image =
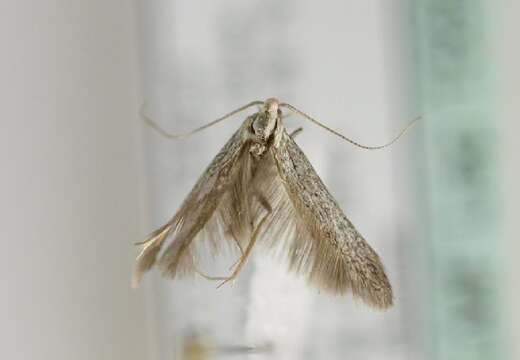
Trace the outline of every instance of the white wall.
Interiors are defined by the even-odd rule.
[[[138,192],[135,126],[138,107],[133,2],[124,1],[3,1],[0,6],[0,96],[1,102],[0,161],[2,168],[0,183],[1,284],[0,309],[0,359],[144,359],[146,339],[142,294],[129,288],[130,271],[135,249],[131,244],[143,234],[138,234]]]

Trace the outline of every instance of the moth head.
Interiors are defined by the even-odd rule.
[[[267,141],[276,128],[276,123],[281,114],[279,107],[279,101],[273,98],[270,98],[265,101],[260,111],[253,115],[252,131],[258,140],[263,142]]]

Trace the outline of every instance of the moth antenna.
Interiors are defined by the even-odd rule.
[[[178,135],[171,134],[166,131],[162,128],[155,122],[147,116],[144,111],[145,106],[144,102],[140,111],[140,115],[146,123],[164,137],[174,139],[182,139],[192,135],[217,123],[229,117],[250,107],[256,105],[260,105],[264,103],[263,101],[253,101],[234,110],[221,117],[206,124],[187,133]]]
[[[373,150],[382,149],[390,146],[402,137],[411,126],[416,122],[422,118],[421,115],[413,120],[392,140],[388,143],[380,146],[366,146],[359,143],[341,134],[319,122],[303,112],[291,105],[286,103],[280,103],[279,106],[281,107],[285,107],[309,120],[319,126],[339,137],[358,147],[369,150]]]

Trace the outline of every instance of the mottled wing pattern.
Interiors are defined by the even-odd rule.
[[[250,123],[249,117],[214,158],[183,203],[177,213],[164,225],[153,233],[143,242],[141,251],[137,258],[134,274],[134,284],[138,283],[143,274],[149,270],[157,262],[164,276],[173,277],[194,273],[199,254],[197,247],[204,246],[209,247],[213,254],[217,253],[224,244],[239,247],[250,232],[251,223],[246,186],[251,176],[251,165],[248,149],[249,139],[247,135],[247,128]],[[169,244],[165,241],[170,235],[174,235],[172,240]]]
[[[258,243],[278,251],[279,255],[287,257],[292,270],[307,276],[311,284],[328,293],[341,294],[349,292],[374,307],[383,309],[392,305],[392,290],[378,256],[348,220],[326,188],[303,153],[286,131],[282,123],[278,121],[276,133],[266,145],[266,151],[255,155],[259,145],[252,142],[249,133],[253,117],[249,117],[216,156],[171,220],[148,237],[137,259],[135,278],[136,282],[157,262],[164,276],[173,277],[196,273],[201,247],[209,248],[211,254],[217,254],[225,244],[235,250],[243,250],[249,242],[254,232],[258,232]],[[165,242],[166,238],[172,238],[170,243]]]
[[[328,293],[337,294],[351,293],[373,307],[384,309],[392,305],[393,299],[392,290],[379,257],[349,221],[330,194],[306,157],[281,124],[281,130],[277,142],[270,149],[283,185],[293,208],[285,210],[286,216],[294,218],[293,230],[288,239],[287,248],[291,266],[297,272],[306,274],[311,284]]]

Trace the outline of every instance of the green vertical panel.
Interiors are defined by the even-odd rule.
[[[504,241],[501,231],[499,201],[495,176],[497,169],[495,146],[497,142],[497,117],[494,111],[492,68],[488,30],[489,22],[486,9],[488,2],[483,0],[437,0],[407,1],[413,31],[411,35],[415,51],[414,100],[424,117],[422,150],[417,159],[423,172],[423,204],[427,207],[424,223],[427,235],[424,239],[425,268],[424,279],[427,303],[424,317],[426,321],[425,358],[438,359],[506,359],[508,355],[504,331],[501,301]]]

